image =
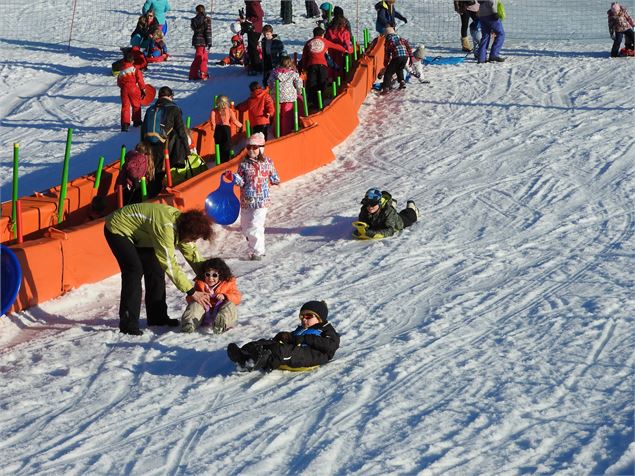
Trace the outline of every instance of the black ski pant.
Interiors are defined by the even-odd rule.
[[[404,81],[404,76],[403,71],[407,64],[408,57],[396,57],[392,58],[386,69],[384,73],[384,77],[382,87],[383,89],[387,89],[391,88],[392,78],[395,73],[397,76],[397,80],[400,82]]]
[[[406,208],[399,212],[398,212],[402,219],[404,225],[404,229],[410,226],[416,222],[417,220],[416,212],[412,209],[410,208]]]
[[[268,135],[268,128],[269,126],[265,124],[261,125],[257,125],[252,127],[252,134],[256,134],[254,133],[261,132],[264,136],[266,142]]]
[[[319,8],[315,0],[305,0],[305,5],[307,18],[311,18],[320,17],[321,15]]]
[[[618,57],[623,37],[625,39],[625,49],[634,49],[635,37],[634,33],[632,29],[621,32],[614,32],[614,41],[611,52],[611,57]]]
[[[257,72],[262,71],[262,66],[258,51],[258,46],[261,34],[262,33],[252,31],[247,33],[248,44],[247,47],[247,52],[249,64],[249,70]]]
[[[165,274],[159,263],[153,248],[144,248],[136,247],[128,237],[115,234],[104,227],[104,235],[111,250],[117,261],[121,271],[121,293],[119,311],[119,330],[139,330],[139,323],[142,293],[141,280],[143,276],[145,287],[145,303],[148,326],[163,322],[168,318],[166,299]]]
[[[281,0],[281,7],[280,14],[282,21],[283,24],[288,24],[292,23],[292,1],[290,0]]]
[[[230,160],[230,153],[232,145],[231,142],[231,131],[230,126],[226,125],[216,125],[214,132],[214,140],[215,144],[219,145],[220,158],[220,162],[224,163]]]
[[[467,37],[468,33],[468,28],[469,20],[472,19],[472,22],[478,21],[477,12],[467,11],[460,15],[461,21],[461,37],[463,38]]]
[[[328,76],[328,70],[326,66],[319,64],[309,65],[307,69],[307,76],[306,89],[308,98],[307,99],[309,103],[315,107],[319,106],[318,97],[318,91],[321,91],[323,101],[324,101]]]

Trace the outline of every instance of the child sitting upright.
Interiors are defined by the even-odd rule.
[[[235,34],[231,39],[232,45],[227,56],[217,63],[224,66],[229,65],[238,65],[245,66],[245,48],[243,39],[240,34]]]
[[[149,62],[159,62],[167,60],[168,54],[167,47],[164,41],[164,36],[163,32],[158,28],[152,35],[146,51],[146,56]]]
[[[608,26],[611,37],[614,40],[611,52],[611,57],[626,56],[632,56],[635,54],[634,50],[635,46],[635,36],[633,30],[635,23],[627,10],[617,2],[613,2],[610,9],[607,11],[608,19]],[[623,36],[625,39],[625,48],[620,53],[620,48]]]
[[[210,295],[210,307],[203,307],[188,296],[187,298],[188,305],[181,319],[182,332],[190,333],[199,327],[209,327],[214,334],[220,334],[235,326],[237,321],[237,308],[241,300],[241,294],[237,287],[236,281],[225,261],[220,258],[213,258],[206,261],[203,265],[203,273],[195,279],[195,290],[204,292]]]

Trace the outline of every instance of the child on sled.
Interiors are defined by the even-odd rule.
[[[370,238],[377,239],[391,236],[416,222],[419,217],[419,211],[414,201],[408,199],[406,208],[399,212],[396,209],[396,200],[392,199],[391,194],[385,191],[381,191],[376,188],[371,188],[366,193],[361,202],[362,206],[359,214],[358,221],[367,225],[364,227],[364,236]]]
[[[210,295],[210,307],[203,307],[188,296],[187,298],[188,305],[181,318],[181,324],[182,332],[190,333],[199,327],[208,328],[215,334],[219,334],[225,332],[236,325],[237,319],[237,308],[241,300],[241,294],[237,287],[236,280],[227,264],[220,258],[213,258],[206,261],[203,265],[203,272],[195,280],[195,290],[204,292]]]
[[[626,56],[635,56],[635,35],[633,31],[635,23],[627,10],[617,2],[613,2],[610,9],[607,11],[608,19],[608,25],[610,36],[614,40],[611,52],[611,57]],[[620,51],[623,36],[625,39],[625,48]]]
[[[240,367],[248,371],[259,370],[271,371],[282,367],[290,370],[316,366],[324,364],[331,360],[339,346],[340,337],[331,324],[327,321],[328,313],[328,308],[325,301],[309,301],[302,306],[299,313],[300,323],[296,329],[290,332],[280,332],[270,339],[262,339],[250,342],[240,347],[234,343],[230,343],[227,348],[228,357]]]
[[[145,54],[148,62],[161,62],[167,60],[168,56],[168,52],[167,47],[164,41],[164,36],[163,32],[158,28],[153,34],[149,42],[148,47]]]
[[[228,65],[238,65],[245,66],[245,48],[243,39],[240,34],[235,34],[231,39],[232,45],[229,51],[228,55],[218,62],[219,65],[227,66]]]

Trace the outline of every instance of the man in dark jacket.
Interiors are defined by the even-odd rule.
[[[395,9],[394,5],[396,0],[384,0],[377,3],[375,6],[377,12],[376,27],[376,31],[380,34],[384,34],[385,27],[396,27],[396,19],[400,19],[405,23],[407,23],[407,19]]]
[[[230,359],[241,367],[249,371],[262,369],[268,371],[285,367],[290,369],[316,366],[324,364],[331,360],[339,346],[340,338],[331,324],[327,320],[329,310],[325,301],[309,301],[301,307],[299,315],[301,323],[293,332],[280,332],[271,339],[262,339],[248,343],[241,347],[233,343],[228,345],[227,352]]]
[[[192,43],[196,51],[194,60],[191,65],[189,75],[189,80],[208,79],[208,51],[212,44],[211,31],[211,18],[205,14],[205,7],[199,4],[196,8],[196,16],[191,19],[191,28],[193,31]]]
[[[147,109],[141,130],[141,139],[151,143],[155,165],[155,178],[150,186],[149,195],[156,194],[161,190],[166,171],[164,165],[165,156],[164,151],[167,142],[171,167],[184,167],[189,150],[189,143],[180,108],[173,101],[173,93],[170,87],[164,86],[159,89],[158,98],[154,105]],[[153,131],[153,127],[150,123],[151,119],[159,116],[155,112],[156,108],[161,110],[161,130],[160,137]]]
[[[370,188],[366,193],[361,202],[362,206],[359,215],[358,220],[368,225],[364,234],[370,238],[382,238],[391,236],[416,222],[419,217],[419,212],[414,201],[408,199],[406,208],[398,213],[395,207],[396,203],[390,193],[374,188]]]

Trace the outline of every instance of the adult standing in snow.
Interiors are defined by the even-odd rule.
[[[163,34],[167,34],[167,28],[166,13],[171,10],[168,0],[146,0],[142,8],[142,14],[145,14],[151,10],[153,11],[157,21],[161,26]]]
[[[620,54],[620,47],[622,42],[622,38],[625,37],[625,49],[630,50],[630,54],[632,55],[635,43],[635,40],[633,30],[635,23],[626,9],[616,2],[613,2],[610,9],[607,12],[609,33],[614,41],[611,52],[611,57],[618,57]]]
[[[475,0],[454,0],[454,10],[460,15],[461,21],[461,38],[462,50],[465,52],[472,52],[472,46],[467,35],[468,31],[468,23],[471,36],[474,41],[474,47],[477,43],[476,36],[478,29],[478,19],[479,3]],[[469,23],[471,18],[471,25]]]
[[[200,79],[204,80],[208,79],[208,49],[212,46],[211,29],[211,18],[205,12],[205,7],[199,4],[196,8],[196,16],[191,19],[191,28],[193,31],[192,44],[195,49],[195,58],[191,65],[189,73],[189,80],[195,80]]]
[[[497,12],[498,0],[478,0],[480,5],[478,13],[478,17],[481,27],[482,37],[476,55],[478,64],[485,63],[486,61],[495,62],[502,62],[506,60],[500,54],[505,38],[505,34],[503,26]],[[487,60],[487,51],[492,32],[496,35],[490,51],[489,60]]]
[[[178,289],[203,306],[209,306],[209,295],[195,289],[193,281],[187,277],[176,260],[175,249],[179,250],[195,272],[200,273],[203,260],[194,242],[199,239],[211,240],[212,236],[211,220],[202,210],[181,211],[165,204],[147,203],[141,203],[124,206],[106,217],[104,232],[106,240],[120,267],[122,284],[119,312],[119,329],[123,334],[142,335],[139,324],[142,291],[141,278],[145,281],[145,299],[147,322],[148,326],[179,326],[179,320],[169,318],[167,311],[165,281],[166,274]]]
[[[247,32],[248,44],[247,49],[249,64],[248,74],[255,75],[262,71],[262,66],[258,51],[258,47],[263,25],[264,12],[261,4],[261,0],[245,0],[245,16],[250,26]]]
[[[396,27],[396,19],[399,19],[405,23],[407,23],[407,19],[395,9],[395,0],[384,0],[377,3],[375,6],[377,12],[376,25],[376,31],[380,34],[384,34],[386,27]]]

